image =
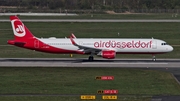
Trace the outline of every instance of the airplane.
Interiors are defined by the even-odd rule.
[[[136,38],[78,38],[72,33],[70,37],[68,38],[57,38],[53,37],[49,38],[38,38],[33,35],[30,31],[22,22],[17,16],[10,16],[10,19],[14,35],[14,39],[12,40],[8,40],[8,44],[24,48],[38,51],[43,52],[51,53],[64,54],[86,54],[90,55],[88,59],[89,61],[93,61],[94,59],[94,55],[101,56],[102,58],[109,59],[113,59],[115,58],[117,54],[152,54],[153,58],[152,59],[153,61],[157,61],[155,55],[158,54],[167,53],[173,51],[173,47],[169,45],[164,41],[159,39],[149,38],[150,39]]]

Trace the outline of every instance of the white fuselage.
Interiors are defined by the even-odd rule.
[[[123,39],[117,39],[93,38],[80,38],[76,39],[73,39],[77,44],[82,46],[99,49],[102,50],[113,50],[117,53],[142,53],[149,54],[147,53],[153,54],[160,53],[164,53],[169,52],[173,50],[173,47],[169,45],[166,44],[166,42],[158,39]],[[80,49],[78,47],[73,45],[69,38],[51,38],[47,39],[39,38],[40,41],[44,43],[53,47],[54,47],[67,50],[71,50],[75,51]]]

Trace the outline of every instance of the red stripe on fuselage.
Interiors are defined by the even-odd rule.
[[[57,48],[44,43],[39,40],[35,38],[29,38],[31,39],[16,40],[10,40],[9,39],[8,44],[15,45],[19,47],[25,48],[38,51],[50,53],[54,53],[65,54],[84,54],[84,52],[78,51],[74,50],[76,51],[72,50],[68,50],[60,48]],[[25,43],[27,43],[22,46],[17,45],[14,43],[18,42],[21,43],[19,42]]]

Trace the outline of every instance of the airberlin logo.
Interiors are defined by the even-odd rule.
[[[13,29],[15,36],[21,37],[25,36],[25,30],[24,26],[21,21],[17,20],[13,20],[11,21],[13,28]]]
[[[133,41],[123,42],[119,42],[110,40],[108,41],[104,41],[94,42],[94,47],[97,48],[151,48],[152,46],[152,41],[147,42],[141,41],[135,41],[131,40]]]

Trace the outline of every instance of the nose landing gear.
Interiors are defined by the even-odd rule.
[[[156,61],[156,56],[154,55],[153,54],[152,61]]]

